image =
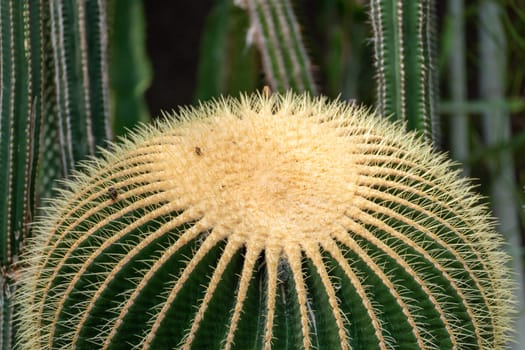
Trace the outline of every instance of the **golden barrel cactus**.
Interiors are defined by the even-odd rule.
[[[34,227],[34,236],[25,255],[25,266],[18,295],[21,349],[459,349],[500,349],[508,339],[513,285],[501,239],[466,180],[460,179],[445,156],[437,153],[414,134],[405,134],[401,125],[385,121],[364,108],[304,95],[256,95],[233,99],[223,99],[185,110],[155,126],[143,127],[102,159],[87,164]]]

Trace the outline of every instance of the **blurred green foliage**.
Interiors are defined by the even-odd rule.
[[[109,58],[109,71],[112,112],[112,118],[113,131],[115,135],[123,135],[127,129],[139,122],[149,121],[149,115],[144,97],[144,93],[150,83],[152,75],[150,64],[146,53],[145,40],[145,27],[142,0],[113,0],[108,3],[109,33]]]

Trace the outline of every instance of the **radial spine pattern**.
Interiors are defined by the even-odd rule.
[[[512,283],[500,237],[466,181],[459,178],[444,155],[436,153],[414,134],[404,134],[401,125],[382,120],[366,109],[307,95],[249,95],[239,100],[224,99],[186,110],[152,127],[144,127],[100,160],[88,163],[35,227],[37,232],[25,257],[26,268],[17,297],[22,309],[18,317],[23,324],[19,341],[20,349],[361,349],[500,349],[507,340],[512,304]]]

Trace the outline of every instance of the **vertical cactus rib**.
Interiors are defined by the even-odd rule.
[[[263,348],[267,350],[272,348],[272,343],[274,336],[275,317],[277,292],[277,268],[280,255],[280,251],[277,249],[268,249],[265,253],[267,270],[266,305],[266,320],[264,328],[264,335]]]
[[[3,204],[2,217],[3,220],[1,250],[2,266],[6,266],[10,261],[10,237],[12,222],[12,212],[11,212],[13,196],[11,194],[12,189],[13,151],[13,138],[15,118],[14,114],[15,86],[16,80],[15,71],[15,61],[14,57],[5,55],[8,57],[2,57],[2,86],[12,87],[10,89],[2,88],[0,101],[2,109],[0,129],[2,137],[2,154],[0,155],[2,162],[2,171],[4,172],[1,177],[2,191],[6,195],[2,197]],[[2,51],[14,53],[14,34],[13,3],[5,1],[1,8],[3,9],[1,18],[2,22]],[[4,296],[4,292],[2,290],[2,300]]]
[[[281,47],[277,37],[276,28],[270,16],[270,6],[269,2],[250,1],[243,5],[249,13],[250,21],[250,27],[247,34],[247,43],[251,44],[255,42],[261,53],[262,62],[266,78],[274,91],[283,91],[290,88],[290,82],[285,68],[283,48]],[[284,52],[288,52],[285,48]]]
[[[349,350],[348,344],[345,323],[343,320],[343,316],[339,307],[338,304],[333,286],[328,274],[320,253],[318,250],[308,246],[303,248],[306,255],[312,262],[315,268],[321,279],[324,289],[327,294],[329,307],[335,320],[338,339],[337,343],[339,343],[342,349],[345,350]]]
[[[28,151],[31,161],[28,168],[28,197],[29,215],[28,222],[32,222],[33,213],[39,204],[39,194],[37,190],[38,175],[38,168],[40,160],[40,152],[41,148],[40,139],[42,122],[42,56],[43,36],[42,32],[43,20],[42,16],[44,4],[42,0],[27,3],[28,38],[29,42],[28,48],[30,53],[29,58],[31,63],[28,65],[29,75],[28,84],[30,84],[31,97],[29,135],[31,135],[31,139],[27,146],[31,148]]]
[[[290,248],[285,251],[288,258],[294,281],[295,287],[295,292],[296,292],[299,305],[300,316],[301,334],[303,339],[302,346],[307,350],[311,348],[310,329],[308,312],[307,307],[307,294],[303,275],[301,259],[301,253],[299,249]]]
[[[107,12],[107,1],[97,0],[95,1],[85,1],[85,8],[86,20],[84,24],[87,46],[87,53],[89,69],[88,81],[91,89],[90,94],[90,102],[86,109],[91,109],[91,132],[96,146],[107,146],[109,140],[112,140],[113,136],[110,120],[109,85],[108,47],[109,43],[108,35]]]
[[[427,133],[427,139],[430,138],[435,145],[439,147],[440,129],[437,107],[439,96],[438,90],[439,86],[437,60],[437,51],[436,47],[438,40],[437,41],[436,25],[435,2],[431,0],[420,3],[420,8],[418,20],[418,27],[423,46],[420,50],[420,56],[424,60],[420,85],[423,92],[423,100],[421,113],[424,115],[424,127]]]
[[[93,127],[91,111],[89,107],[91,98],[90,93],[91,93],[88,66],[88,51],[86,33],[86,26],[85,1],[76,1],[76,11],[78,16],[76,32],[78,33],[80,54],[79,58],[81,70],[81,83],[83,94],[83,103],[85,106],[86,125],[85,126],[86,130],[91,131]],[[95,154],[95,144],[92,133],[88,132],[86,135],[87,149],[89,154]]]
[[[0,166],[1,170],[0,189],[2,196],[0,203],[0,302],[1,307],[0,316],[0,348],[9,350],[12,346],[15,326],[12,319],[15,308],[12,298],[15,292],[18,275],[18,258],[29,229],[29,220],[32,215],[32,184],[35,176],[31,171],[34,158],[32,141],[34,136],[32,127],[37,120],[31,108],[33,100],[33,86],[30,80],[33,50],[29,40],[31,36],[31,22],[29,18],[29,4],[25,2],[1,1],[0,6],[0,50],[1,54],[0,67]]]
[[[51,191],[54,181],[58,178],[68,177],[76,162],[85,159],[87,155],[98,153],[97,147],[106,146],[110,138],[107,65],[107,49],[105,5],[97,1],[45,0],[29,2],[30,15],[33,23],[30,45],[34,47],[33,64],[31,80],[34,86],[36,102],[36,113],[40,120],[36,125],[35,150],[38,160],[33,168],[38,177],[35,194],[35,204],[39,198],[55,196]]]
[[[102,159],[88,163],[46,212],[48,218],[38,225],[39,235],[31,240],[19,292],[19,322],[25,325],[20,349],[81,349],[154,348],[261,349],[284,348],[355,349],[496,350],[505,345],[513,300],[506,255],[499,237],[466,180],[460,180],[445,157],[437,153],[417,133],[404,133],[401,127],[355,106],[292,93],[254,96],[209,103],[137,133]]]
[[[380,114],[387,116],[394,120],[401,120],[406,123],[408,130],[419,130],[428,141],[437,140],[436,97],[436,77],[435,56],[434,9],[434,0],[415,1],[411,2],[396,0],[371,0],[370,14],[374,36],[375,63],[376,69],[377,104]]]
[[[241,312],[242,312],[247,295],[248,289],[250,285],[253,274],[253,270],[262,250],[251,246],[246,246],[246,254],[239,284],[239,288],[237,294],[235,304],[231,318],[227,335],[225,339],[224,350],[230,350],[234,343],[235,333],[238,328],[239,322],[242,318]]]
[[[0,130],[2,134],[1,152],[0,159],[4,173],[2,177],[2,184],[1,189],[5,199],[2,216],[3,220],[2,235],[3,240],[1,257],[2,265],[16,262],[20,244],[26,234],[27,226],[29,189],[28,185],[31,181],[29,171],[32,162],[29,132],[33,117],[30,112],[31,98],[31,86],[28,82],[28,66],[30,52],[26,44],[25,39],[28,34],[28,24],[23,14],[27,11],[25,3],[3,4],[2,23],[2,50],[6,50],[11,54],[3,56],[5,60],[2,64],[2,93],[0,105],[2,114]]]
[[[64,50],[64,30],[62,21],[65,19],[60,1],[50,0],[49,5],[52,47],[53,53],[54,72],[55,76],[54,79],[56,99],[57,124],[58,128],[58,138],[61,150],[61,164],[65,174],[69,173],[69,170],[74,168],[73,136],[71,134],[71,126],[69,104],[70,106],[69,87],[66,80],[67,76],[66,72],[67,68]],[[84,141],[80,138],[75,138],[76,143],[82,145]],[[73,32],[69,29],[68,33]]]
[[[385,43],[383,23],[381,16],[380,5],[379,0],[370,2],[370,14],[374,37],[374,59],[377,66],[375,74],[376,84],[376,105],[379,112],[382,112],[386,110],[385,103],[387,99],[386,95],[387,87],[386,82],[385,59]]]
[[[39,202],[40,198],[48,198],[52,197],[52,189],[55,180],[66,176],[64,173],[62,152],[67,150],[60,147],[59,128],[57,114],[57,109],[58,111],[55,81],[56,77],[54,69],[53,54],[53,49],[52,44],[55,42],[52,35],[53,31],[49,0],[41,0],[39,6],[39,24],[37,28],[40,45],[39,46],[39,64],[33,71],[39,74],[35,74],[34,83],[39,82],[39,94],[37,95],[37,110],[40,111],[40,123],[37,124],[39,131],[36,135],[35,142],[38,146],[38,158],[34,168],[35,172],[39,179],[35,185],[36,189],[35,194],[35,202],[37,206],[42,206]],[[32,11],[36,6],[31,6]]]
[[[95,154],[97,146],[105,146],[107,141],[111,136],[109,124],[107,61],[106,53],[107,47],[105,5],[98,1],[49,0],[49,6],[52,47],[53,70],[55,75],[54,86],[57,107],[56,111],[59,141],[63,150],[62,157],[62,164],[66,176],[75,167],[75,163],[90,154]]]
[[[111,58],[108,69],[111,100],[112,131],[116,135],[124,135],[128,130],[133,128],[138,122],[147,122],[149,118],[144,93],[151,81],[152,70],[146,53],[145,22],[144,1],[136,0],[131,1],[125,0],[115,0],[110,2],[105,6],[98,1],[97,8],[94,8],[94,14],[101,11],[107,21],[103,18],[99,21],[101,27],[98,32],[101,36],[102,45],[98,51],[94,51],[94,54],[98,54],[104,65],[107,54]],[[103,77],[93,77],[91,81],[100,81],[102,86],[107,89],[108,85],[106,73],[106,69],[102,69]],[[107,115],[108,106],[106,101],[104,110]],[[214,59],[215,69],[220,65]],[[208,55],[216,59],[215,54]],[[107,6],[107,14],[103,11]],[[105,44],[109,39],[110,45]],[[106,21],[108,29],[101,26],[106,26]],[[106,92],[101,96],[107,96]]]
[[[250,28],[248,32],[248,44],[255,42],[261,54],[265,75],[273,91],[281,92],[291,89],[301,92],[305,90],[315,95],[317,90],[313,77],[311,64],[303,44],[299,27],[290,0],[281,1],[275,0],[268,1],[254,0],[241,0],[236,3],[246,9],[250,18]]]
[[[276,6],[282,6],[284,14],[279,16],[284,31],[289,30],[292,38],[287,40],[287,44],[295,46],[295,49],[292,61],[294,66],[290,68],[295,68],[295,64],[297,64],[302,68],[298,73],[297,69],[292,72],[295,74],[301,74],[303,83],[301,83],[303,90],[301,91],[308,91],[315,95],[317,90],[313,75],[313,67],[310,61],[304,45],[299,25],[294,13],[291,2],[287,1],[276,1]],[[290,28],[289,29],[285,26],[285,22],[289,24]],[[284,32],[284,36],[287,37],[288,33]],[[287,21],[282,20],[283,16]]]

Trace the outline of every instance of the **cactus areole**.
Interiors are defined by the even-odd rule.
[[[480,206],[467,181],[459,178],[444,155],[436,153],[415,134],[406,134],[401,126],[380,118],[364,108],[304,95],[254,95],[239,99],[222,99],[183,111],[153,126],[142,128],[99,160],[93,160],[72,180],[35,226],[35,233],[24,258],[25,268],[18,293],[20,331],[18,342],[20,349],[444,349],[499,349],[507,342],[513,287],[500,237],[494,230],[485,207]]]

